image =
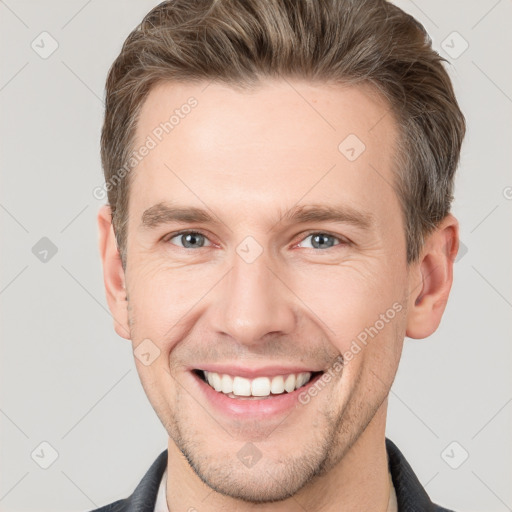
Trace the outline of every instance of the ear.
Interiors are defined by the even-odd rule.
[[[453,266],[459,247],[459,227],[457,219],[449,213],[441,222],[437,229],[427,238],[419,260],[409,274],[409,299],[407,321],[406,336],[417,339],[426,338],[436,331],[439,325],[446,306],[453,279]]]
[[[99,250],[103,268],[104,283],[108,305],[114,321],[114,327],[117,334],[122,337],[128,340],[130,339],[130,332],[128,318],[128,304],[125,286],[125,276],[111,220],[112,218],[110,205],[104,205],[100,209],[97,216],[99,233]]]

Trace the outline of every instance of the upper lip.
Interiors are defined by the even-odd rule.
[[[296,366],[276,366],[274,365],[270,366],[254,367],[224,364],[205,364],[192,368],[192,369],[231,375],[232,376],[238,376],[253,379],[257,377],[273,377],[279,375],[283,375],[296,374],[306,372],[318,372],[323,370],[310,367]]]

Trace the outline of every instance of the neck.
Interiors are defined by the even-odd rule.
[[[200,510],[204,512],[232,511],[241,512],[288,512],[292,510],[307,510],[311,512],[379,512],[386,512],[391,491],[387,455],[385,444],[385,432],[387,405],[387,397],[367,427],[338,463],[322,476],[317,477],[292,497],[279,502],[258,504],[249,503],[225,496],[213,490],[200,480],[172,440],[168,441],[167,494],[167,503],[170,512],[181,510]]]

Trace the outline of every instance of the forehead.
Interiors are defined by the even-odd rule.
[[[336,146],[344,136],[351,133],[370,143],[388,133],[387,141],[392,142],[395,129],[392,113],[386,100],[369,84],[349,85],[291,80],[268,80],[253,89],[235,89],[224,84],[203,82],[198,83],[162,82],[152,88],[141,109],[136,132],[137,140],[142,143],[145,136],[153,133],[156,139],[178,140],[180,134],[190,142],[190,137],[194,139],[196,149],[211,153],[217,153],[216,143],[245,144],[268,144],[275,141],[279,144],[290,142],[311,142],[318,147],[321,137],[325,143],[320,145],[319,151]]]
[[[136,194],[130,193],[130,210],[140,212],[156,203],[178,198],[200,207],[206,204],[222,208],[231,207],[246,211],[278,205],[282,210],[307,200],[334,204],[340,201],[356,206],[368,206],[372,201],[378,203],[370,209],[377,210],[379,201],[383,210],[392,203],[397,205],[393,186],[392,168],[397,134],[396,125],[387,103],[369,85],[345,86],[286,80],[270,80],[255,89],[240,91],[219,83],[160,83],[151,90],[141,110],[136,131],[135,150],[150,142],[151,148],[134,170]]]

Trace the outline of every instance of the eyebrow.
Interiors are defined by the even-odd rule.
[[[290,224],[302,224],[310,222],[334,222],[351,224],[363,230],[370,230],[374,225],[374,215],[367,211],[361,211],[345,205],[332,206],[324,205],[302,205],[291,208],[274,225],[281,223]],[[160,202],[146,209],[142,214],[140,227],[145,230],[152,230],[162,225],[175,222],[185,224],[205,224],[218,225],[222,223],[206,210],[195,207],[185,207],[175,206],[164,202]]]

